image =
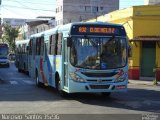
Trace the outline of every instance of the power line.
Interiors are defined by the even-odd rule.
[[[33,10],[46,11],[55,12],[55,10],[51,10],[41,9],[32,8],[26,7],[21,7],[10,5],[2,5],[2,7],[5,6],[6,7],[15,8],[24,9]]]
[[[51,3],[53,4],[42,3],[40,2],[38,3],[26,1],[18,1],[10,0],[6,0],[9,1],[14,2],[27,3],[35,4],[40,5],[57,5],[55,4]]]
[[[21,14],[17,12],[15,10],[14,12],[10,10],[3,6],[2,5],[3,9],[4,9],[12,13],[13,14],[17,15],[18,13],[19,15],[17,16],[23,16],[27,17],[27,15],[25,14]],[[17,14],[14,13],[16,12]]]
[[[16,2],[24,7],[31,9],[27,6],[25,5],[24,5],[16,0],[15,2]],[[35,10],[34,12],[36,14],[37,14]]]

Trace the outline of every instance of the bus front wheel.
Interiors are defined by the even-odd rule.
[[[69,95],[67,93],[61,90],[61,85],[59,75],[56,75],[56,88],[58,91],[61,97],[67,97]]]

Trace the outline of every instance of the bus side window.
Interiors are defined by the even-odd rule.
[[[51,55],[55,55],[56,53],[55,49],[56,45],[56,35],[51,35],[49,41],[49,54]]]
[[[40,48],[41,52],[40,55],[44,56],[43,55],[44,51],[44,37],[41,37],[41,41],[40,39],[41,43],[41,50]]]
[[[29,43],[29,55],[32,55],[32,38]]]
[[[60,33],[59,32],[58,37],[57,48],[58,46],[57,51],[57,55],[61,55],[62,43],[62,35],[64,34]]]
[[[40,49],[41,45],[40,38],[36,38],[36,55],[40,55]]]

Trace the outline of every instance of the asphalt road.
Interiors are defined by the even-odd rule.
[[[10,68],[0,68],[0,114],[9,113],[9,114],[13,113],[18,114],[56,114],[126,114],[124,115],[133,114],[143,114],[141,115],[148,114],[156,114],[160,113],[160,86],[154,86],[129,84],[128,92],[120,93],[113,93],[109,98],[105,98],[98,94],[73,94],[66,98],[62,98],[55,89],[51,88],[45,87],[40,88],[36,87],[34,80],[22,73],[18,73],[17,69],[15,67],[12,63]]]

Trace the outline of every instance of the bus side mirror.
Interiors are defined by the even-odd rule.
[[[71,47],[72,45],[72,40],[69,36],[67,39],[67,47]]]
[[[128,57],[132,57],[132,49],[130,45],[128,47]]]

